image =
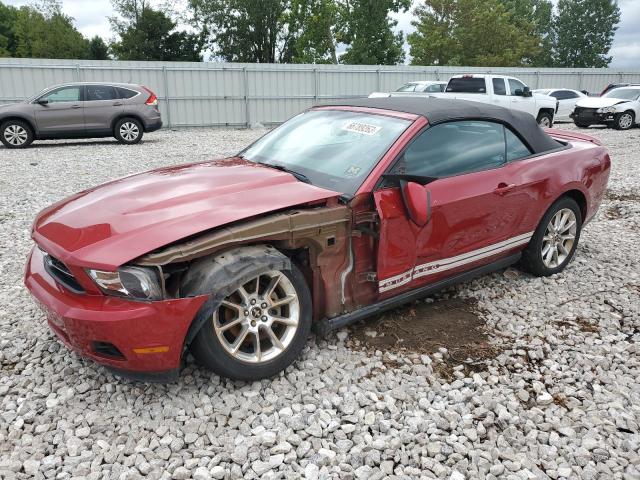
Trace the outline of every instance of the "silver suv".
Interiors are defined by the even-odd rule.
[[[25,148],[35,139],[93,138],[114,136],[120,143],[133,144],[140,142],[144,132],[151,132],[159,129],[162,125],[157,96],[148,88],[140,85],[113,83],[71,83],[48,88],[34,97],[19,103],[7,105],[0,105],[0,139],[7,148]]]

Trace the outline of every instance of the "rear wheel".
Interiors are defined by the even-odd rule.
[[[574,124],[579,128],[587,128],[591,125],[588,123],[580,122],[575,120],[574,119]]]
[[[576,201],[568,197],[562,197],[551,206],[542,219],[535,232],[528,246],[523,253],[521,264],[523,269],[537,276],[546,276],[558,273],[565,268],[573,256],[577,247],[581,231],[582,221],[581,211]]]
[[[311,324],[311,298],[305,279],[300,271],[293,264],[290,270],[266,270],[246,283],[235,286],[233,293],[225,298],[217,308],[206,309],[202,312],[208,319],[199,331],[191,345],[191,350],[198,362],[222,376],[234,379],[251,381],[273,376],[291,364],[301,352],[309,335]]]
[[[635,116],[633,111],[627,111],[622,113],[615,115],[614,120],[614,127],[619,130],[628,130],[634,125],[635,121]]]
[[[9,120],[1,124],[0,129],[0,139],[6,147],[14,149],[25,148],[31,144],[34,138],[33,130],[31,128],[29,124],[21,120]]]
[[[114,128],[114,136],[120,143],[127,144],[136,144],[142,139],[143,133],[143,128],[141,123],[137,119],[131,118],[123,118],[117,122]]]
[[[553,115],[547,112],[540,112],[538,115],[537,119],[537,123],[542,127],[547,128],[551,128],[553,125]]]

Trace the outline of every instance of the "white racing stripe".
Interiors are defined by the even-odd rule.
[[[379,292],[381,293],[399,287],[408,283],[417,278],[432,275],[444,271],[456,268],[497,254],[528,243],[534,232],[529,232],[501,242],[456,256],[419,265],[407,271],[389,278],[379,281]]]

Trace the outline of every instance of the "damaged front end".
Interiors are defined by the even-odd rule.
[[[180,298],[193,293],[194,276],[190,273],[199,260],[206,257],[214,257],[242,246],[269,245],[296,263],[304,274],[312,291],[315,319],[334,316],[344,312],[350,297],[347,277],[353,266],[353,254],[351,250],[351,211],[349,207],[335,203],[327,206],[294,209],[219,228],[161,248],[135,259],[131,264],[138,267],[158,269],[164,298]],[[210,291],[215,290],[215,286],[207,285]]]

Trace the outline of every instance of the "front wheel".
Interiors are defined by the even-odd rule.
[[[142,139],[143,133],[143,128],[141,123],[137,119],[131,118],[124,118],[116,122],[114,129],[114,137],[121,143],[130,145],[138,143]]]
[[[574,254],[578,244],[582,225],[582,216],[581,211],[576,201],[568,197],[562,197],[553,204],[545,214],[537,228],[529,244],[523,253],[521,264],[524,270],[537,276],[547,276],[558,273],[567,266]]]
[[[267,270],[245,283],[234,286],[235,290],[215,308],[205,308],[201,314],[207,315],[207,320],[199,331],[191,345],[191,351],[198,362],[221,376],[239,380],[251,381],[271,377],[287,367],[299,356],[307,340],[311,325],[311,296],[303,274],[292,264],[290,270]]]
[[[635,121],[635,116],[633,111],[628,111],[615,115],[614,120],[614,127],[619,130],[626,130],[630,129],[633,125]]]
[[[542,127],[547,128],[551,128],[553,125],[553,115],[547,112],[540,112],[538,115],[537,119],[537,123]]]
[[[29,124],[20,120],[10,120],[3,123],[0,127],[0,139],[5,146],[12,149],[26,148],[33,142],[34,134]]]

